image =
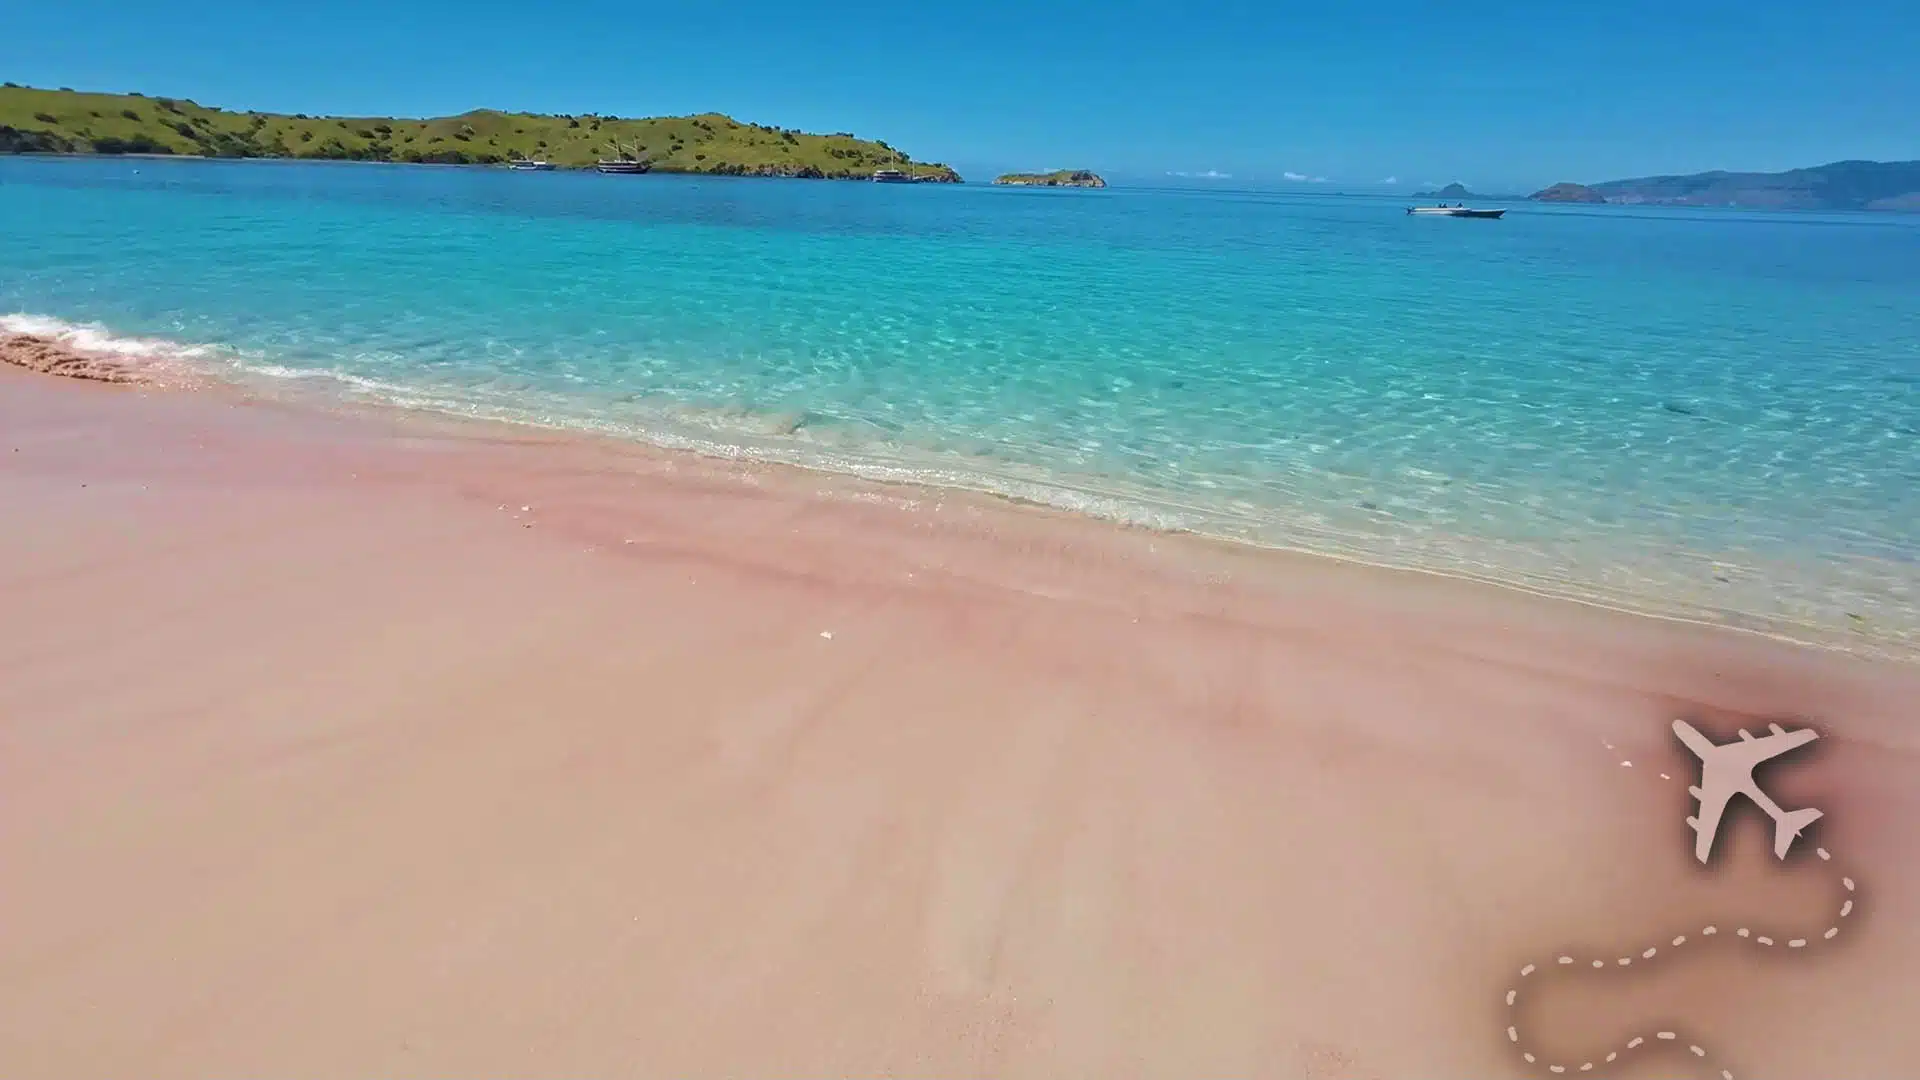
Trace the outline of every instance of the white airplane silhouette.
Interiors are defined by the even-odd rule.
[[[1701,784],[1688,790],[1699,802],[1699,814],[1686,820],[1697,831],[1696,856],[1701,863],[1707,862],[1726,805],[1734,795],[1746,795],[1776,822],[1774,852],[1783,861],[1792,842],[1805,828],[1823,816],[1822,811],[1811,808],[1788,812],[1781,809],[1758,785],[1751,775],[1757,765],[1818,738],[1818,734],[1809,728],[1787,733],[1778,723],[1770,724],[1771,735],[1757,738],[1742,728],[1739,740],[1716,745],[1682,719],[1673,722],[1675,734],[1702,762]]]

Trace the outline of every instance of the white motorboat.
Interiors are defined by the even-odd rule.
[[[1458,217],[1498,219],[1505,213],[1506,209],[1475,209],[1460,206],[1407,207],[1406,212],[1410,215],[1428,215]]]

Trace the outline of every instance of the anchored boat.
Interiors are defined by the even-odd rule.
[[[616,156],[612,159],[600,159],[595,166],[597,171],[604,174],[643,174],[651,170],[651,162],[639,156],[639,148],[636,143],[630,155],[626,149],[617,142],[613,144]]]
[[[1505,213],[1506,209],[1481,209],[1467,208],[1462,205],[1451,207],[1444,206],[1426,207],[1408,207],[1405,212],[1410,215],[1431,215],[1457,217],[1498,219]]]

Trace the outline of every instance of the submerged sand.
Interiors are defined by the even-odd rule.
[[[1920,1057],[1919,674],[1915,669],[1451,581],[1159,535],[990,500],[417,418],[325,414],[202,394],[124,393],[0,370],[0,1062],[16,1076],[1264,1076],[1324,1079],[1526,1076],[1594,1060],[1608,1076],[1891,1077]],[[1691,859],[1689,764],[1668,728],[1682,714],[1717,736],[1807,716],[1826,737],[1767,779],[1781,805],[1827,811],[1785,866],[1772,861],[1759,813],[1735,807],[1711,872]]]
[[[15,366],[33,372],[107,383],[132,383],[147,382],[137,367],[117,358],[89,353],[48,337],[33,334],[0,332],[0,363]]]

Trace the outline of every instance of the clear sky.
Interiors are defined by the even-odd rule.
[[[0,16],[0,78],[32,85],[139,91],[232,108],[348,115],[440,116],[475,108],[649,116],[718,110],[751,121],[882,138],[923,160],[949,161],[970,176],[1005,168],[1086,167],[1135,180],[1220,172],[1241,183],[1380,189],[1460,180],[1481,191],[1714,168],[1772,170],[1847,158],[1920,159],[1920,0],[1762,0],[1428,5],[1401,0],[1349,3],[982,0],[831,3],[820,0],[557,0],[542,4],[473,0],[343,0],[297,5],[271,0],[200,0],[182,5],[110,0],[13,1]]]

